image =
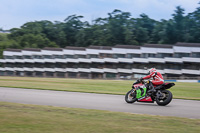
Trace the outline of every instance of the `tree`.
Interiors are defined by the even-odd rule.
[[[76,36],[80,30],[88,26],[88,22],[83,22],[79,19],[83,18],[83,16],[72,15],[68,17],[64,20],[66,22],[63,25],[63,30],[66,36],[66,41],[67,39],[65,46],[67,46],[74,45],[76,41],[75,35]]]
[[[131,15],[129,12],[123,12],[119,10],[115,9],[112,13],[108,13],[109,17],[108,18],[108,22],[107,29],[110,35],[111,35],[109,41],[111,42],[108,42],[115,45],[116,44],[124,44],[125,42],[125,35],[127,23]]]
[[[160,43],[167,44],[172,44],[176,43],[177,37],[176,29],[174,29],[174,25],[173,20],[170,20],[165,23],[164,28],[160,35],[161,38]]]
[[[136,34],[135,32],[136,37],[136,41],[140,43],[141,44],[143,44],[147,42],[149,38],[147,29],[142,27],[138,27],[136,30]]]
[[[188,39],[185,41],[189,42],[191,42],[195,43],[200,42],[200,7],[199,7],[193,12],[188,14],[186,17],[187,33],[186,39]],[[200,6],[200,3],[199,4]]]
[[[37,48],[52,47],[59,47],[53,42],[52,42],[47,38],[38,34],[37,35],[31,34],[26,34],[20,38],[20,43],[22,47],[27,48],[32,48],[30,47]]]
[[[166,25],[168,21],[163,19],[159,22],[157,21],[155,24],[154,28],[151,35],[150,34],[150,38],[149,43],[157,44],[158,43],[165,43],[164,40],[164,39],[166,36],[166,34],[164,34],[165,30],[164,32],[165,28],[165,24]]]
[[[142,17],[137,19],[137,24],[136,22],[137,26],[144,28],[148,31],[148,36],[152,36],[151,35],[155,26],[156,22],[155,20],[149,18],[148,15],[147,15],[143,13],[142,15],[141,13],[140,17]]]
[[[137,20],[133,18],[132,18],[127,22],[126,26],[127,25],[125,29],[125,44],[132,45],[139,45],[139,41],[138,43],[136,33],[137,29],[137,25],[136,27],[137,23],[136,25]]]
[[[183,16],[184,12],[184,9],[179,6],[177,6],[175,12],[175,14],[172,14],[173,18],[174,25],[176,37],[174,41],[172,42],[183,42],[184,40],[184,35],[185,31],[184,30],[185,26],[184,23],[185,17]]]

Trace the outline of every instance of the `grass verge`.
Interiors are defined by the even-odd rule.
[[[129,132],[152,133],[156,131],[158,133],[167,133],[172,132],[181,133],[185,132],[190,133],[195,133],[200,132],[200,119],[192,119],[173,117],[158,116],[144,115],[125,113],[114,112],[94,110],[78,109],[73,108],[55,107],[47,106],[31,105],[19,104],[0,102],[0,132],[3,133],[65,133],[67,132],[72,133],[94,133],[122,133]]]
[[[75,79],[55,78],[45,78],[17,77],[0,77],[0,86],[5,87],[14,87],[19,88],[38,89],[51,90],[64,91],[83,92],[92,93],[96,93],[113,94],[117,94],[122,95],[126,94],[126,92],[130,90],[132,85],[133,81],[127,80],[101,80],[81,79]],[[175,83],[176,85],[171,89],[170,90],[173,94],[174,98],[185,99],[200,100],[200,83]]]

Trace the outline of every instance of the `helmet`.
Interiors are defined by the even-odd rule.
[[[151,68],[150,70],[149,68],[149,73],[150,75],[154,75],[157,71],[155,68]]]

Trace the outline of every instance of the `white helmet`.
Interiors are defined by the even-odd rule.
[[[157,71],[155,68],[151,68],[150,70],[149,68],[149,73],[150,75],[154,75]]]

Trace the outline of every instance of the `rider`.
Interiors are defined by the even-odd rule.
[[[155,92],[155,90],[154,86],[156,86],[160,85],[164,83],[164,81],[163,77],[160,72],[156,72],[158,71],[154,68],[150,68],[152,69],[149,69],[149,75],[146,76],[141,78],[140,80],[153,78],[154,79],[150,82],[149,83],[149,88],[148,86],[149,90],[148,92],[150,92],[148,93]]]

